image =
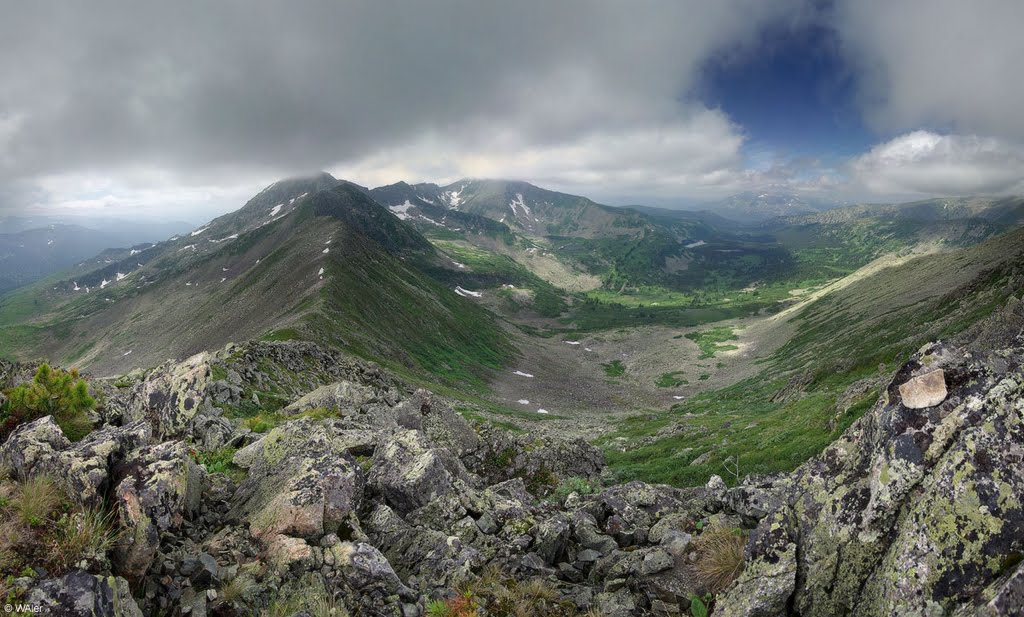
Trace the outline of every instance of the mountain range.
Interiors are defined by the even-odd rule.
[[[68,440],[66,415],[5,416],[0,465],[15,475],[0,510],[17,522],[32,490],[64,491],[80,500],[34,516],[25,529],[60,530],[107,507],[117,531],[90,558],[61,562],[75,534],[56,535],[48,558],[39,533],[17,532],[23,551],[2,553],[10,592],[55,610],[87,603],[103,614],[297,614],[343,615],[331,602],[365,613],[447,614],[466,603],[500,614],[510,606],[542,615],[639,614],[795,614],[902,614],[927,605],[954,614],[1012,614],[1021,573],[1020,397],[1024,323],[1024,199],[977,197],[849,206],[739,223],[707,212],[619,208],[509,180],[465,180],[446,186],[401,183],[371,189],[322,173],[274,182],[235,211],[160,241],[104,250],[0,297],[0,410],[76,375],[42,368],[42,360],[85,371],[81,440]],[[917,580],[913,565],[928,562],[940,578]]]

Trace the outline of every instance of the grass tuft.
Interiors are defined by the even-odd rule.
[[[83,510],[62,515],[55,523],[50,536],[52,549],[51,568],[57,572],[69,570],[84,559],[95,559],[100,560],[113,548],[120,536],[120,532],[116,530],[113,513],[108,514],[97,508],[87,508]]]
[[[12,501],[13,509],[24,524],[33,527],[41,527],[62,504],[63,499],[60,491],[52,480],[40,476],[27,481],[20,486],[16,495]]]
[[[717,593],[727,588],[742,572],[744,565],[744,550],[748,538],[739,530],[717,527],[706,530],[694,540],[697,558],[693,568],[696,579],[710,592]]]

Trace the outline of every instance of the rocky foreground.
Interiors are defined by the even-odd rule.
[[[636,482],[595,490],[602,476],[603,455],[587,443],[514,433],[463,418],[445,398],[410,388],[384,371],[301,342],[251,343],[92,385],[102,401],[92,434],[71,444],[50,416],[22,425],[0,447],[0,464],[9,484],[48,476],[77,504],[106,508],[120,531],[110,548],[55,574],[38,567],[8,581],[11,596],[56,615],[439,615],[504,614],[683,615],[709,604],[714,615],[1021,615],[1024,609],[1024,368],[1024,341],[1019,336],[1004,350],[982,352],[938,344],[921,349],[897,374],[880,401],[827,450],[788,476],[746,478],[733,489],[716,477],[705,487],[683,489]],[[708,578],[706,538],[715,530],[731,530],[746,547],[738,580]],[[31,367],[0,366],[0,383],[29,379]],[[211,454],[228,452],[230,462],[211,463]]]

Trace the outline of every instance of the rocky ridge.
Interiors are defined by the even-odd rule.
[[[103,401],[93,433],[73,444],[48,416],[21,426],[0,447],[0,467],[11,482],[43,476],[54,479],[73,500],[110,509],[122,531],[112,549],[57,575],[41,572],[12,581],[24,601],[64,615],[182,615],[317,614],[314,608],[290,600],[313,597],[357,615],[422,615],[437,601],[459,603],[486,588],[533,590],[532,611],[539,614],[686,615],[693,599],[714,591],[699,570],[701,538],[712,529],[747,529],[743,572],[714,599],[715,615],[1012,615],[1024,610],[1024,576],[1019,565],[1024,549],[1024,396],[1024,339],[1018,336],[1002,350],[985,352],[947,344],[928,345],[896,373],[880,402],[827,450],[790,475],[745,478],[733,489],[716,477],[706,487],[680,488],[634,482],[602,488],[603,456],[584,441],[511,433],[486,424],[468,422],[446,398],[409,386],[379,368],[304,342],[264,342],[239,345],[92,385]],[[25,380],[32,372],[15,364],[0,367],[5,381]],[[231,471],[211,471],[210,453],[231,453]],[[513,614],[496,594],[480,609],[492,614]]]

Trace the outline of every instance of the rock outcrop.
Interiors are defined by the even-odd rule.
[[[242,615],[273,611],[289,614],[334,603],[357,615],[423,615],[432,600],[460,601],[462,590],[473,589],[496,604],[532,588],[554,614],[685,615],[694,600],[717,588],[697,567],[710,529],[744,545],[742,572],[712,600],[714,615],[1014,615],[1024,608],[1024,575],[1019,564],[1024,550],[1024,341],[1006,350],[981,353],[943,344],[927,346],[898,371],[878,403],[829,448],[790,474],[746,478],[732,489],[716,476],[705,486],[685,489],[634,482],[599,488],[604,457],[585,441],[515,434],[464,419],[444,397],[405,386],[377,369],[304,344],[252,344],[167,365],[106,391],[105,425],[78,443],[70,443],[49,416],[21,426],[0,447],[0,467],[15,479],[50,476],[76,502],[109,507],[122,529],[108,561],[16,580],[21,597],[64,615]],[[251,408],[273,418],[276,425],[259,434],[244,424]],[[569,479],[588,491],[552,491]]]
[[[747,572],[717,605],[725,615],[782,615],[793,609],[803,615],[934,615],[960,610],[1012,615],[992,602],[1014,602],[1006,584],[1020,589],[1019,573],[1010,579],[1024,551],[1024,352],[1018,347],[980,355],[937,343],[923,348],[898,373],[880,402],[819,456],[796,471],[781,501],[759,524],[748,547]]]

